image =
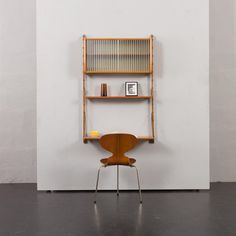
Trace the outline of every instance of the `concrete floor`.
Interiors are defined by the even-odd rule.
[[[94,193],[90,192],[55,192],[51,193],[41,192],[36,192],[36,184],[4,184],[0,185],[0,236],[74,236],[107,235],[111,236],[140,235],[149,236],[153,235],[176,236],[221,236],[236,235],[236,183],[215,183],[211,185],[211,191],[202,191],[198,192],[190,191],[147,191],[143,192],[143,205],[139,204],[137,192],[121,192],[119,199],[117,199],[115,192],[99,192],[97,204],[93,204]]]

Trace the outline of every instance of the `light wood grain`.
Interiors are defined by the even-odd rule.
[[[121,38],[117,37],[119,38],[86,38],[86,40],[122,40],[126,41],[133,40],[149,40],[149,38]]]
[[[152,72],[150,71],[87,71],[84,73],[89,74],[149,74]]]
[[[109,99],[107,100],[112,99],[129,99],[127,100],[134,99],[151,99],[151,96],[86,96],[86,99],[92,99],[90,100],[95,99]]]
[[[86,109],[87,111],[86,106],[86,98],[85,100],[86,92],[86,73],[85,75],[86,67],[86,37],[87,36],[83,35],[83,106],[82,110],[83,118],[83,124],[82,129],[83,127],[82,133],[84,142],[86,142],[85,138],[84,138],[86,135]]]
[[[150,139],[150,141],[154,140],[154,137],[150,136],[136,136],[137,139],[143,141],[141,140],[145,141],[149,141]],[[95,140],[95,141],[100,139],[100,137],[93,137],[87,136],[83,138],[88,141],[92,141]]]

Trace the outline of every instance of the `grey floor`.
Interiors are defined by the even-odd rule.
[[[51,193],[41,192],[36,192],[36,184],[4,184],[0,185],[0,236],[74,236],[107,235],[111,236],[140,235],[149,236],[153,235],[194,236],[210,235],[217,236],[221,236],[236,235],[236,183],[216,183],[211,185],[211,190],[198,192],[192,191],[155,191],[143,192],[143,205],[139,205],[138,196],[137,192],[122,192],[118,200],[114,192],[99,192],[97,205],[92,204],[94,195],[92,192],[55,192]]]

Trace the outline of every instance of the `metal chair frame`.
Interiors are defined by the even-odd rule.
[[[142,204],[142,197],[140,185],[139,172],[136,166],[134,165],[129,165],[129,167],[133,168],[133,166],[136,170],[137,180],[138,184],[139,196],[140,204]],[[100,166],[98,170],[96,183],[95,198],[94,203],[98,202],[97,201],[98,184],[99,183],[100,171],[103,166],[105,168],[109,165],[104,165]],[[117,165],[117,196],[119,196],[119,165]]]

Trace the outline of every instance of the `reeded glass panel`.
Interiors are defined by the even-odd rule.
[[[95,39],[87,40],[87,72],[148,72],[150,67],[150,40],[148,39],[139,40],[129,39],[131,40],[113,39],[105,40]]]

